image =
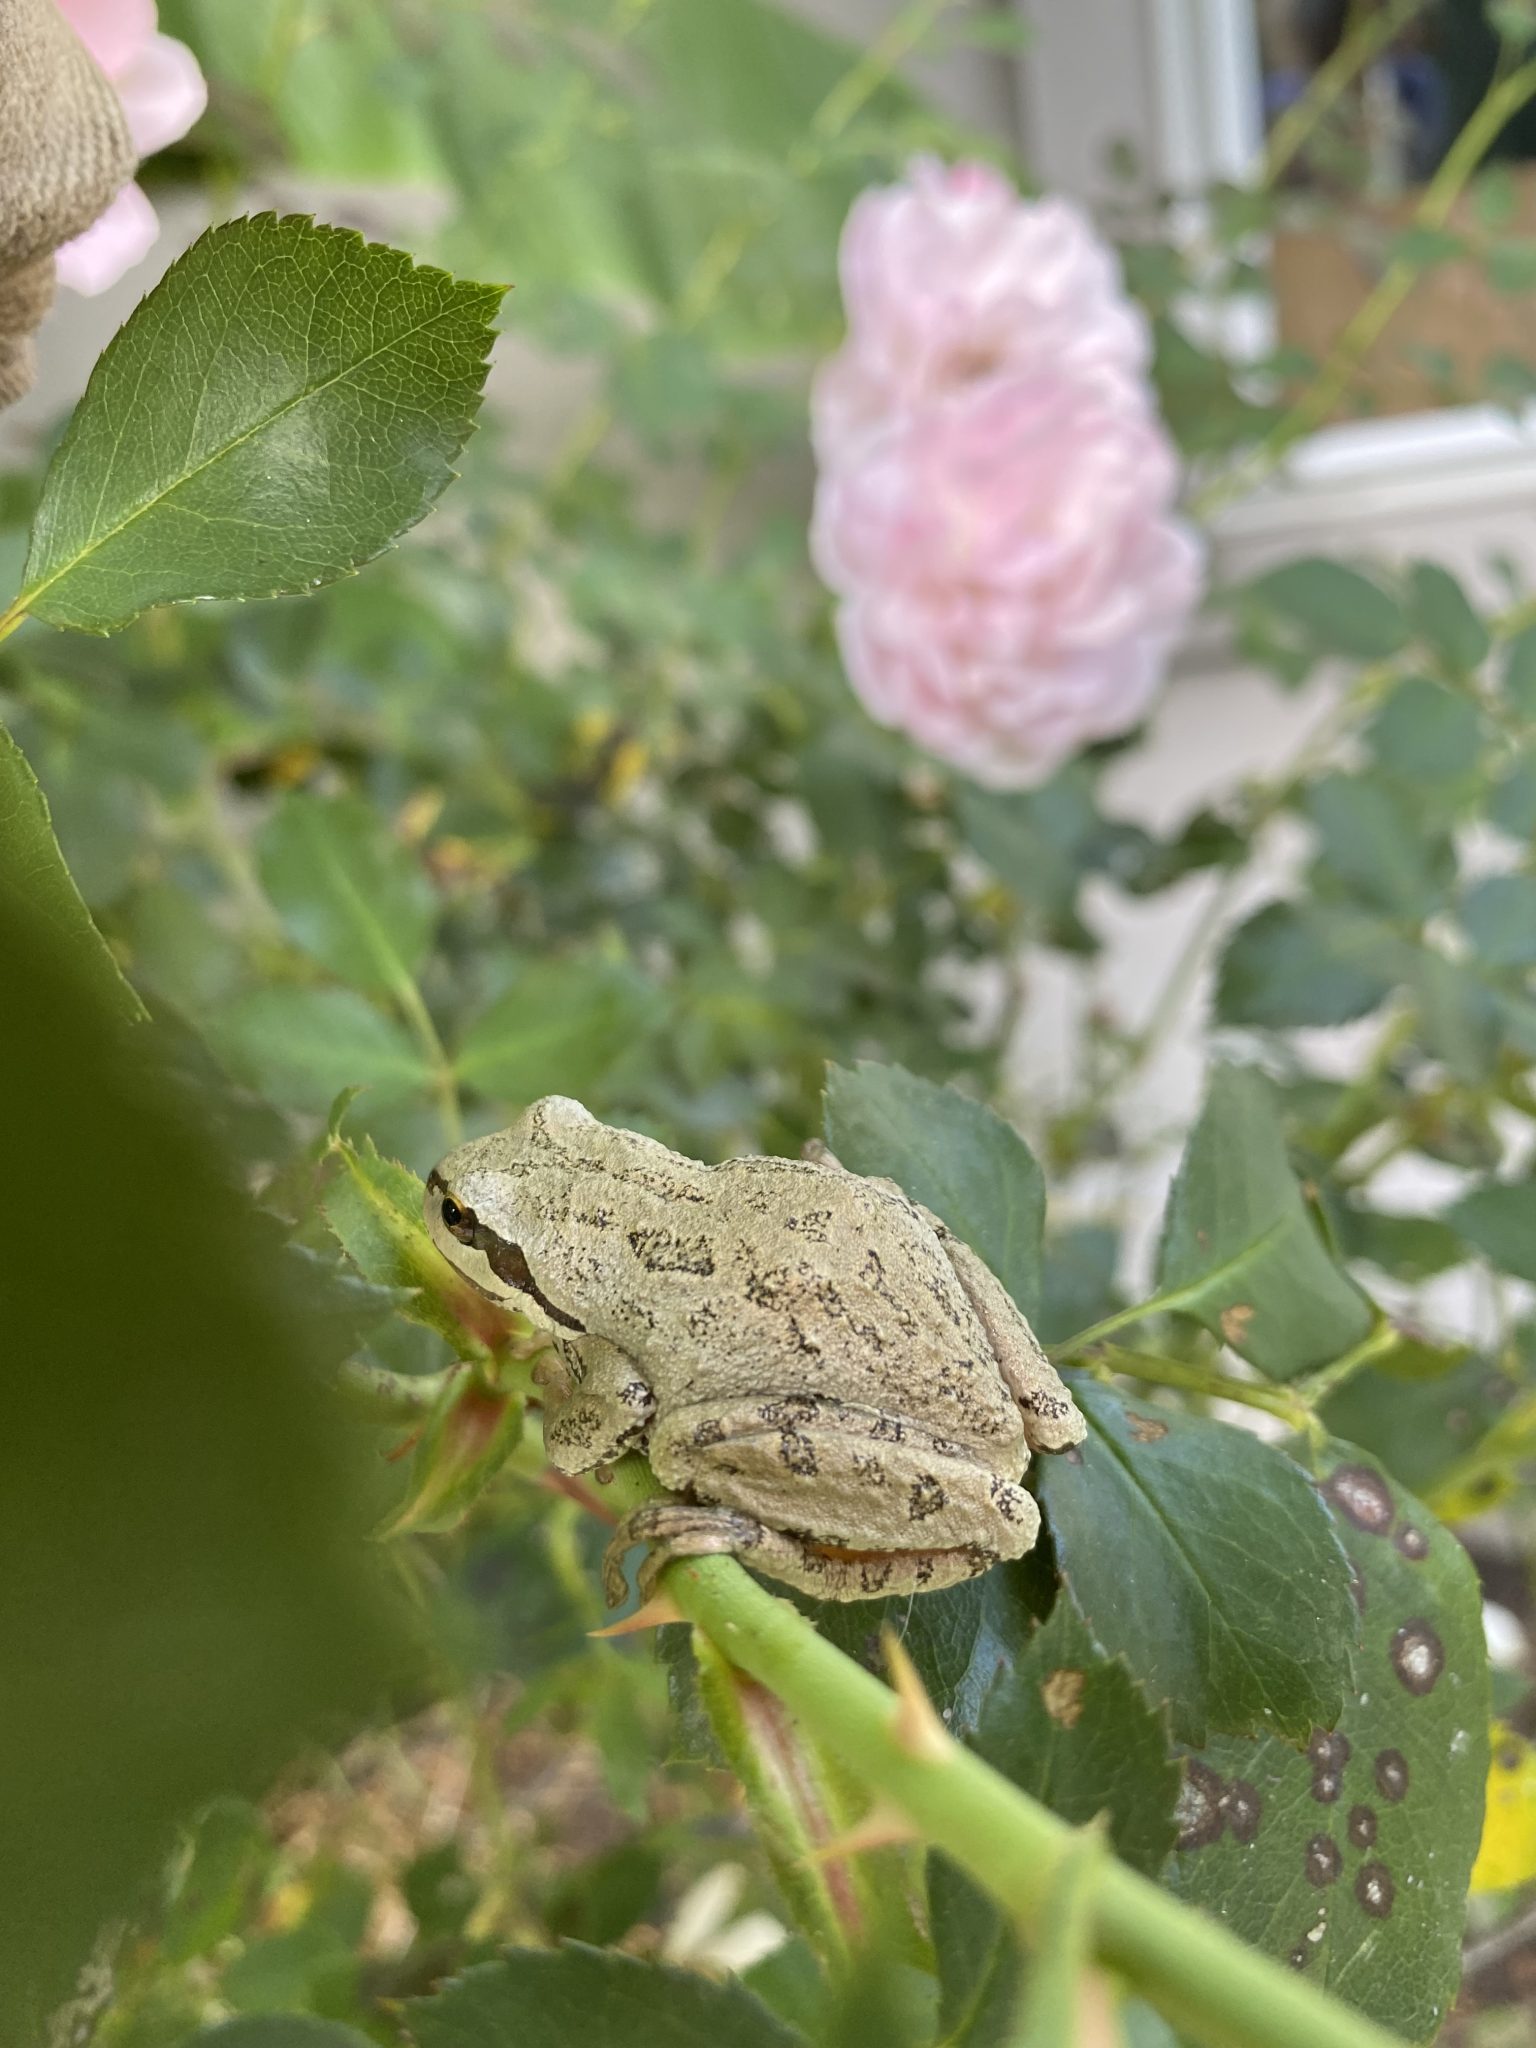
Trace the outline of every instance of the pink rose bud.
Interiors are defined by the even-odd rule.
[[[155,0],[59,0],[60,8],[121,99],[134,145],[141,157],[155,152],[184,135],[205,110],[208,90],[195,57],[185,44],[158,33]],[[149,200],[137,185],[129,185],[91,228],[56,252],[59,281],[88,296],[104,291],[146,255],[158,236],[158,223]]]
[[[1114,255],[1064,201],[1023,202],[993,170],[921,160],[903,185],[864,194],[852,211],[841,251],[849,339],[818,377],[813,406],[820,475],[812,539],[817,568],[838,599],[838,633],[851,682],[870,712],[986,784],[1010,788],[1040,781],[1089,741],[1126,730],[1142,717],[1202,586],[1201,552],[1191,530],[1173,515],[1180,470],[1148,385],[1146,321],[1122,291]]]

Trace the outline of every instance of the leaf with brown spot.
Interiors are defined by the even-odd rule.
[[[1008,1778],[1074,1824],[1086,1824],[1102,1811],[1109,1815],[1111,1843],[1122,1860],[1149,1873],[1158,1869],[1174,1841],[1173,1809],[1180,1775],[1171,1757],[1165,1717],[1151,1707],[1124,1664],[1103,1655],[1067,1599],[1061,1599],[987,1697],[973,1747]]]
[[[1064,1728],[1072,1728],[1081,1717],[1085,1675],[1081,1669],[1065,1668],[1050,1672],[1040,1685],[1041,1699],[1050,1718]]]
[[[1176,1853],[1163,1880],[1192,1901],[1220,1913],[1233,1930],[1412,2041],[1433,2036],[1457,1987],[1464,1897],[1480,1834],[1488,1748],[1487,1673],[1476,1575],[1457,1541],[1354,1446],[1333,1442],[1318,1467],[1327,1500],[1370,1508],[1353,1514],[1334,1506],[1335,1525],[1357,1572],[1363,1603],[1363,1634],[1348,1700],[1333,1733],[1318,1732],[1305,1753],[1278,1739],[1219,1739],[1190,1761],[1203,1782],[1245,1780],[1259,1805],[1258,1824],[1244,1841],[1230,1825],[1205,1830],[1201,1845]],[[1407,1555],[1394,1536],[1406,1527],[1424,1534],[1423,1555]]]
[[[1169,1408],[1160,1412],[1161,1433],[1152,1438],[1114,1391],[1074,1376],[1073,1393],[1090,1425],[1079,1464],[1042,1458],[1035,1481],[1068,1594],[1103,1653],[1121,1656],[1152,1702],[1167,1702],[1176,1738],[1200,1745],[1212,1727],[1247,1734],[1274,1727],[1299,1740],[1340,1711],[1357,1624],[1348,1561],[1314,1487],[1291,1459],[1247,1431]]]

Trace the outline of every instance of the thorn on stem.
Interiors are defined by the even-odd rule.
[[[924,1687],[922,1679],[897,1634],[888,1625],[882,1629],[882,1644],[892,1685],[898,1701],[891,1732],[898,1747],[917,1760],[936,1762],[947,1760],[953,1742]]]
[[[614,1638],[670,1624],[683,1622],[686,1618],[669,1594],[664,1591],[658,1593],[631,1614],[605,1627],[587,1633],[594,1639]]]

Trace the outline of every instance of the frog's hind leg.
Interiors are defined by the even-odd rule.
[[[655,1397],[627,1353],[604,1338],[586,1335],[573,1339],[563,1339],[559,1347],[568,1365],[570,1386],[564,1398],[546,1409],[544,1428],[545,1453],[559,1470],[574,1475],[617,1460],[625,1451],[642,1445],[655,1410]]]
[[[651,1598],[659,1572],[674,1559],[706,1555],[733,1554],[757,1571],[819,1598],[847,1601],[941,1588],[978,1576],[997,1561],[997,1554],[978,1544],[929,1551],[849,1552],[792,1533],[776,1530],[735,1509],[687,1502],[651,1502],[634,1509],[619,1525],[605,1555],[602,1577],[609,1607],[620,1605],[628,1592],[622,1563],[629,1548],[638,1545],[650,1546],[637,1578],[642,1600]]]
[[[1026,1441],[1033,1452],[1062,1451],[1082,1441],[1087,1424],[1019,1309],[984,1260],[935,1216],[925,1210],[960,1283],[987,1332],[1000,1373],[1021,1409]]]

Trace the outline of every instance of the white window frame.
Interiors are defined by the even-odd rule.
[[[1105,152],[1114,140],[1127,139],[1163,190],[1194,195],[1214,180],[1241,181],[1251,176],[1264,142],[1254,0],[1011,0],[1031,31],[1019,68],[1019,118],[1027,161],[1046,184],[1091,200],[1103,190]],[[1322,429],[1295,446],[1281,475],[1217,517],[1216,546],[1238,570],[1309,536],[1314,544],[1391,546],[1396,525],[1422,527],[1426,518],[1479,522],[1513,508],[1536,513],[1536,408],[1519,422],[1493,406],[1464,405]]]

